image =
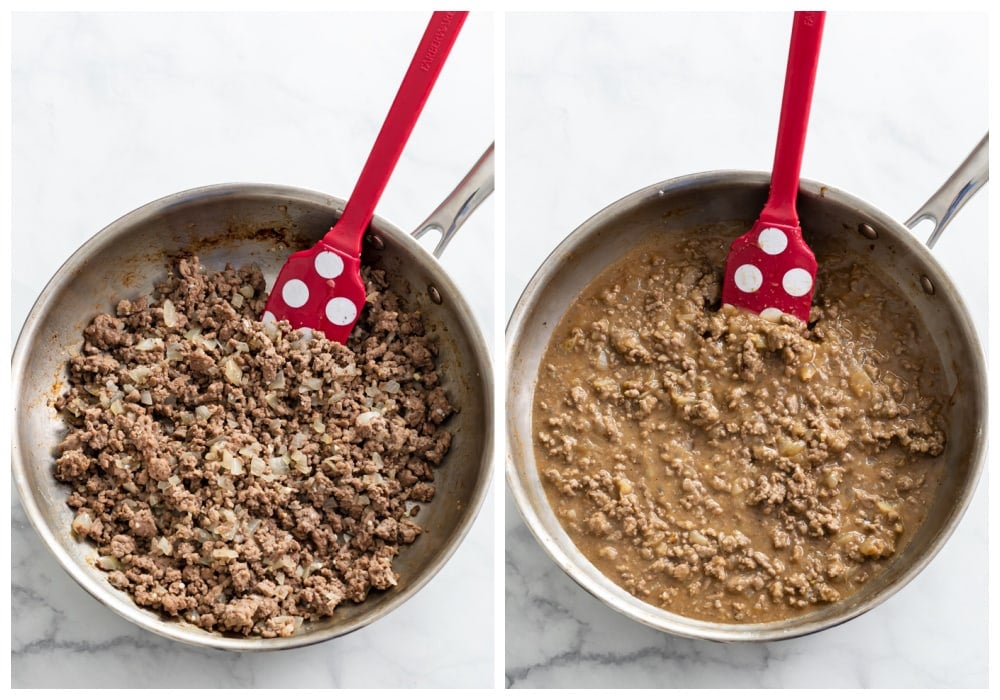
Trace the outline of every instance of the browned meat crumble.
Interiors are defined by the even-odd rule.
[[[59,447],[54,475],[73,489],[67,503],[77,511],[72,529],[95,543],[111,584],[127,592],[140,605],[210,630],[241,635],[290,636],[306,621],[329,616],[344,601],[363,602],[372,589],[383,590],[398,584],[392,558],[422,532],[412,518],[434,495],[434,470],[448,450],[452,436],[442,425],[453,412],[435,369],[436,347],[426,334],[418,311],[410,311],[387,284],[384,271],[365,268],[369,300],[347,346],[287,326],[259,322],[266,298],[264,277],[256,266],[209,273],[192,257],[181,260],[152,296],[119,302],[115,315],[99,314],[85,331],[82,352],[69,361],[69,390],[54,402],[69,426]]]

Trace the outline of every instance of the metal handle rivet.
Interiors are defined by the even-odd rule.
[[[932,296],[935,292],[935,288],[931,280],[925,275],[921,275],[920,280],[921,285],[925,293]]]
[[[874,240],[878,238],[878,234],[876,230],[870,225],[866,223],[861,223],[858,227],[859,232],[864,236],[869,239]]]
[[[428,292],[431,300],[436,304],[442,304],[442,298],[440,293],[434,285],[428,285]]]

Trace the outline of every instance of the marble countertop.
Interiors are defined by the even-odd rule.
[[[784,13],[576,15],[513,15],[506,17],[506,314],[548,252],[575,227],[613,201],[644,186],[684,174],[715,169],[770,170],[791,18]],[[912,583],[880,607],[844,625],[806,638],[765,644],[723,644],[694,641],[656,632],[611,611],[572,582],[539,547],[508,497],[506,508],[506,684],[510,687],[800,687],[984,687],[987,682],[987,478],[985,473],[968,511],[944,549]],[[976,145],[988,127],[987,23],[985,14],[934,14],[832,13],[828,16],[802,176],[827,183],[872,202],[901,221],[915,211]],[[985,345],[987,324],[987,197],[984,191],[960,213],[933,251],[966,301]]]
[[[280,183],[348,196],[425,26],[427,14],[141,14],[15,14],[12,21],[13,227],[12,331],[15,337],[41,288],[72,251],[109,222],[150,200],[195,186],[234,181]],[[85,594],[45,550],[12,494],[12,686],[17,687],[484,687],[494,681],[494,498],[490,495],[460,550],[424,589],[387,617],[351,635],[307,648],[263,655],[211,652],[171,642],[129,624]],[[471,14],[378,208],[379,214],[406,230],[414,228],[465,174],[493,138],[493,15]],[[493,208],[491,199],[471,218],[441,260],[468,300],[492,349],[494,332],[492,265],[482,251],[493,246]]]

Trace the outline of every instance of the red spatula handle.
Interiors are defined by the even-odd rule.
[[[795,204],[799,186],[799,178],[825,17],[825,12],[795,12],[793,23],[775,155],[769,196],[760,218],[778,224],[798,226],[799,222]]]
[[[464,11],[434,12],[411,62],[341,218],[324,238],[326,242],[344,251],[360,254],[362,237],[373,216],[375,209],[380,198],[436,80],[468,14]]]

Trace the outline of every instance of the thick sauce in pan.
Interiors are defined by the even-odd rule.
[[[911,307],[872,270],[845,259],[821,258],[814,309],[808,326],[787,315],[779,324],[719,304],[721,275],[729,242],[739,231],[640,247],[602,273],[581,294],[552,334],[534,395],[533,426],[537,463],[550,503],[578,548],[606,575],[638,598],[682,615],[711,621],[748,623],[789,618],[846,597],[874,576],[904,547],[925,516],[942,475],[946,424],[941,410],[947,399],[939,355]]]

